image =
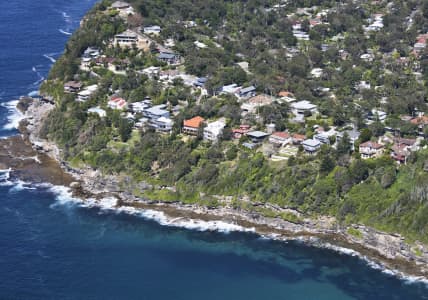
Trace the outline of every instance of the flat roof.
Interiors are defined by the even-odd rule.
[[[269,136],[269,134],[265,132],[259,131],[252,131],[247,133],[247,136],[255,137],[256,138],[260,138]]]

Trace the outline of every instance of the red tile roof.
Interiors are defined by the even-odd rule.
[[[296,140],[300,140],[302,141],[306,139],[306,136],[304,135],[298,134],[294,134],[293,133],[292,138]]]
[[[286,132],[276,132],[274,133],[270,136],[283,139],[286,139],[290,138],[290,134]]]
[[[428,123],[428,117],[426,116],[422,116],[420,117],[414,118],[410,121],[412,124],[419,125],[427,125]]]
[[[366,142],[365,142],[361,144],[360,143],[360,148],[365,148],[380,149],[384,147],[384,146],[380,144],[375,142],[368,141]]]
[[[204,118],[200,117],[201,116],[197,116],[193,118],[188,120],[185,120],[183,123],[185,127],[197,128],[205,121]]]

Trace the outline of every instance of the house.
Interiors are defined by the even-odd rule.
[[[184,120],[183,125],[182,132],[189,135],[194,135],[194,136],[198,135],[198,133],[200,126],[204,123],[205,119],[199,116],[197,116],[193,118],[188,120]]]
[[[95,84],[87,87],[81,91],[77,94],[77,98],[76,100],[80,102],[84,102],[88,100],[97,90],[98,89],[98,85]]]
[[[292,135],[292,140],[293,144],[298,145],[302,144],[303,142],[306,138],[306,136],[304,135],[298,134],[296,133]]]
[[[321,132],[315,135],[314,136],[314,140],[316,140],[323,144],[330,145],[330,135],[325,132]]]
[[[391,157],[400,164],[406,164],[408,158],[412,152],[419,150],[419,144],[416,139],[394,138],[393,142],[393,146],[391,148]]]
[[[386,112],[375,109],[374,108],[371,112],[371,116],[370,113],[368,119],[373,121],[377,120],[381,122],[383,122],[385,121],[387,117],[387,113]]]
[[[197,41],[195,41],[194,44],[197,48],[202,49],[209,47],[205,44],[205,43]]]
[[[238,95],[239,92],[241,88],[237,84],[233,83],[233,84],[223,86],[220,90],[220,93],[231,94]]]
[[[130,110],[134,113],[140,113],[142,114],[146,109],[150,108],[150,105],[144,102],[145,101],[141,101],[139,102],[135,102],[130,104]]]
[[[268,105],[272,104],[274,99],[271,97],[267,95],[262,94],[253,97],[249,99],[244,103],[241,106],[241,110],[251,113],[255,113],[257,110],[257,108]]]
[[[223,132],[223,130],[226,126],[226,124],[224,120],[219,120],[214,122],[208,123],[208,124],[204,129],[204,139],[206,140],[213,141],[217,141]]]
[[[107,105],[112,109],[118,110],[122,110],[126,108],[127,107],[127,103],[125,99],[122,98],[117,96],[114,96],[109,100]]]
[[[97,114],[100,118],[101,116],[101,118],[106,116],[106,111],[102,109],[99,107],[92,107],[94,108],[90,108],[86,111],[89,113],[92,113]]]
[[[166,117],[161,117],[156,119],[156,118],[149,121],[149,126],[150,126],[156,130],[156,131],[161,132],[167,133],[171,132],[172,128],[174,123],[173,122],[170,118]]]
[[[244,98],[254,97],[256,94],[256,88],[253,86],[248,86],[250,87],[242,88],[239,92],[239,97]]]
[[[128,29],[128,30],[125,31],[119,34],[115,35],[114,40],[114,44],[118,44],[119,46],[123,46],[132,47],[132,46],[137,44],[139,40],[139,35],[135,32]]]
[[[193,84],[194,86],[199,87],[203,87],[208,80],[206,77],[199,77],[201,78],[197,78],[195,82]]]
[[[291,135],[289,133],[285,132],[275,132],[271,134],[269,138],[269,142],[277,146],[284,146],[291,143],[292,141]]]
[[[355,142],[359,139],[360,135],[360,132],[354,129],[352,130],[348,130],[343,132],[339,132],[336,137],[338,143],[339,142],[340,142],[346,132],[348,135],[351,146],[351,150],[354,151],[355,151]]]
[[[179,63],[180,61],[180,57],[179,55],[172,52],[160,52],[157,57],[157,59],[170,65]]]
[[[297,100],[291,92],[287,91],[280,91],[278,94],[278,95],[281,99],[288,103],[291,103],[297,101]]]
[[[301,101],[297,102],[291,104],[291,108],[293,113],[296,117],[295,120],[299,122],[299,121],[303,121],[305,116],[316,114],[318,112],[317,107],[317,106],[306,100]]]
[[[375,142],[368,141],[359,145],[359,151],[361,155],[361,158],[365,159],[378,157],[382,155],[384,150],[384,146],[380,144]]]
[[[313,154],[317,152],[320,149],[321,145],[320,141],[313,139],[307,139],[302,142],[302,143],[304,150],[309,154]]]
[[[248,149],[253,150],[257,147],[257,144],[256,144],[249,142],[245,142],[241,145],[244,147]]]
[[[246,134],[247,138],[248,136],[252,142],[256,144],[258,143],[262,143],[269,135],[270,134],[260,131],[251,131]]]
[[[157,77],[159,77],[160,73],[160,67],[156,67],[152,66],[147,68],[146,68],[141,71],[142,73],[146,75],[150,78]]]
[[[250,125],[240,125],[239,128],[235,129],[232,130],[233,134],[233,138],[235,139],[239,139],[243,136],[247,134],[250,130]]]
[[[428,117],[424,115],[423,116],[415,117],[417,118],[412,118],[410,121],[410,123],[417,126],[418,128],[418,133],[421,135],[425,134],[424,133],[424,129],[428,124]]]
[[[161,118],[161,117],[168,118],[170,117],[170,112],[167,110],[165,110],[166,105],[157,105],[146,109],[143,111],[143,115],[147,118],[151,120],[155,120]]]
[[[143,30],[145,34],[150,34],[159,35],[161,31],[161,27],[156,25],[152,26],[144,27]]]
[[[121,1],[115,1],[111,6],[112,9],[122,10],[127,9],[131,7],[129,3]]]
[[[311,70],[310,74],[315,78],[320,78],[323,74],[323,69],[319,68],[315,68]]]
[[[64,92],[69,93],[76,93],[80,91],[82,87],[82,83],[74,81],[70,81],[64,84]]]

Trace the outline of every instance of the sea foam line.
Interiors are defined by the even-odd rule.
[[[63,30],[64,29],[59,29],[58,31],[63,34],[69,36],[73,35],[71,34],[73,33]]]
[[[18,185],[24,189],[33,189],[34,187],[45,188],[55,195],[56,201],[49,207],[54,208],[60,206],[76,206],[86,208],[98,208],[103,211],[129,214],[142,217],[147,220],[151,220],[155,221],[161,225],[182,228],[199,231],[215,231],[224,233],[237,232],[248,232],[257,233],[254,228],[247,228],[242,226],[221,221],[206,221],[194,219],[180,218],[170,218],[164,212],[148,209],[143,210],[128,206],[116,207],[117,203],[117,199],[113,197],[106,197],[100,200],[90,199],[84,200],[79,198],[73,197],[71,189],[63,186],[57,186],[47,183],[38,184],[28,187],[28,183],[20,181],[12,183]],[[387,275],[396,277],[408,284],[421,283],[428,286],[428,279],[424,277],[408,275],[398,270],[388,268],[384,265],[374,261],[357,251],[347,248],[338,246],[325,242],[320,242],[318,238],[284,238],[276,234],[270,234],[268,235],[259,235],[265,239],[274,240],[284,242],[294,240],[309,244],[310,246],[328,249],[349,256],[357,257],[365,262],[370,267]],[[0,170],[0,174],[9,174],[10,170]]]
[[[0,104],[7,109],[9,113],[6,118],[8,122],[3,127],[3,129],[8,130],[18,129],[20,121],[24,118],[24,116],[16,107],[17,103],[18,104],[19,100],[14,100],[4,103]]]

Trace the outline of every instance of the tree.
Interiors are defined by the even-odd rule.
[[[333,170],[335,166],[335,162],[331,157],[331,156],[327,154],[328,155],[324,155],[321,161],[320,167],[319,169],[320,173],[325,174],[327,174]]]
[[[351,151],[351,144],[349,135],[346,131],[343,135],[343,136],[337,145],[337,154],[340,156],[347,154]]]
[[[124,118],[120,118],[119,123],[119,129],[118,127],[120,137],[121,137],[122,142],[126,142],[130,138],[132,131],[133,124],[129,120]]]

